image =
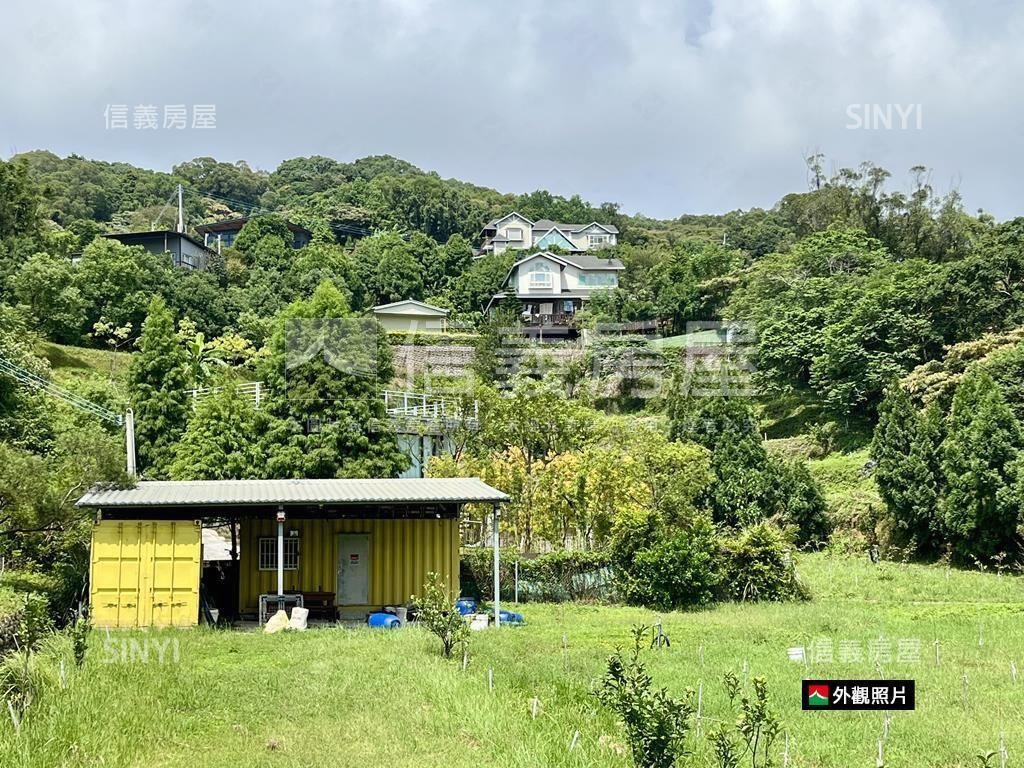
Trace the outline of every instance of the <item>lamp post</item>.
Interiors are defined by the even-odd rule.
[[[277,593],[280,598],[284,593],[284,567],[283,563],[284,553],[284,524],[286,517],[283,505],[279,505],[276,516],[277,524]]]
[[[500,506],[495,504],[493,508],[492,516],[493,572],[494,606],[495,628],[500,628],[500,537],[499,532]]]

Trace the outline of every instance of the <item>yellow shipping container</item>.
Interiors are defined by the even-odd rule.
[[[433,572],[442,575],[453,595],[459,592],[459,520],[451,518],[421,518],[417,519],[290,519],[285,524],[288,549],[285,560],[284,590],[292,591],[336,593],[336,603],[344,613],[357,614],[367,609],[387,605],[404,605],[412,595],[421,595],[427,574]],[[255,613],[261,593],[277,593],[276,552],[277,523],[270,519],[250,519],[241,521],[240,609]],[[267,553],[266,563],[261,563],[261,548]]]
[[[201,526],[193,521],[104,520],[95,524],[92,536],[90,572],[90,600],[92,620],[97,627],[194,626],[198,623],[201,564]]]

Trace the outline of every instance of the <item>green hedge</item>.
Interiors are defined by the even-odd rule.
[[[388,331],[386,335],[389,343],[393,346],[411,345],[416,346],[447,346],[474,347],[480,339],[480,334],[464,332],[427,332],[413,333],[402,331]]]
[[[767,522],[738,531],[719,531],[708,522],[686,531],[653,531],[646,538],[641,531],[635,531],[627,538],[639,546],[614,553],[610,551],[558,551],[538,556],[526,556],[510,549],[501,552],[501,598],[509,601],[515,594],[515,570],[518,562],[519,600],[552,602],[598,600],[619,601],[664,610],[704,607],[720,601],[764,602],[806,599],[810,596],[795,571],[793,532]],[[462,553],[460,574],[462,596],[485,600],[493,600],[493,551],[489,548],[465,548]]]
[[[501,599],[508,600],[515,596],[516,566],[518,562],[519,601],[539,601],[556,602],[572,600],[614,600],[613,576],[608,553],[600,551],[559,551],[537,556],[525,556],[513,550],[501,550]],[[462,553],[460,575],[463,596],[486,600],[493,600],[493,550],[489,548],[465,548]]]

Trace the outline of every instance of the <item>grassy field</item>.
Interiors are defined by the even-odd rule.
[[[613,646],[627,641],[630,625],[655,618],[649,611],[617,607],[522,605],[528,626],[474,634],[468,668],[439,658],[433,637],[415,628],[394,632],[338,628],[272,636],[251,632],[205,630],[93,633],[86,666],[75,671],[65,643],[55,643],[40,659],[51,682],[16,734],[10,721],[0,725],[0,762],[5,766],[235,766],[628,766],[622,733],[590,693]],[[681,696],[685,689],[702,689],[702,730],[706,733],[719,720],[733,720],[720,680],[725,672],[766,678],[789,741],[788,766],[874,766],[883,729],[883,713],[801,712],[798,681],[804,676],[845,678],[908,677],[918,681],[918,711],[893,714],[885,744],[885,766],[979,766],[976,754],[999,749],[1001,734],[1013,766],[1024,756],[1024,678],[1014,681],[1010,664],[1024,668],[1024,580],[1015,577],[815,555],[800,560],[800,571],[815,597],[804,604],[726,605],[705,612],[666,614],[663,619],[672,647],[647,654],[655,681]],[[805,645],[817,655],[804,663],[789,661],[787,648]],[[713,765],[703,740],[692,739],[696,765]],[[882,637],[893,657],[879,664],[867,657]],[[57,657],[65,658],[66,680],[60,686]],[[833,662],[825,659],[825,641],[833,643]],[[531,699],[540,701],[536,719],[531,714]],[[780,742],[775,764],[784,764]]]
[[[114,352],[107,349],[100,349],[60,345],[50,342],[41,342],[35,352],[50,363],[53,378],[56,383],[65,385],[80,380],[97,378],[115,383],[123,383],[130,364],[131,354],[126,352]]]
[[[807,466],[811,473],[822,485],[829,516],[834,526],[848,529],[861,528],[863,520],[872,518],[872,513],[885,508],[873,476],[863,470],[870,458],[868,448],[847,453],[834,453],[820,459],[808,461]]]

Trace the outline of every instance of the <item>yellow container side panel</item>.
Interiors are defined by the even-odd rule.
[[[92,536],[90,579],[90,601],[93,623],[97,626],[118,627],[163,626],[194,626],[198,623],[201,564],[201,528],[191,521],[119,521],[107,520],[95,524]]]
[[[369,604],[344,607],[365,608],[405,604],[411,596],[421,594],[427,573],[439,573],[446,581],[453,595],[459,591],[459,521],[454,519],[338,520],[312,520],[296,519],[285,522],[285,536],[294,529],[299,535],[299,569],[284,571],[285,591],[336,592],[338,561],[338,534],[368,534],[370,543],[369,556]],[[240,609],[247,612],[257,612],[260,594],[277,592],[277,569],[260,570],[258,559],[260,538],[277,539],[277,524],[273,519],[240,521]]]

